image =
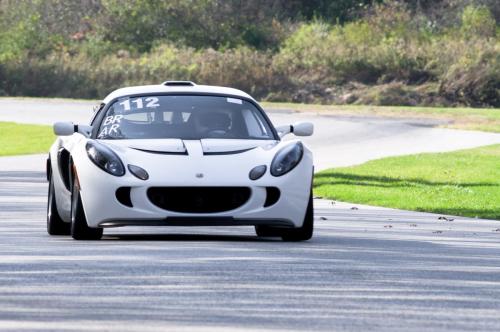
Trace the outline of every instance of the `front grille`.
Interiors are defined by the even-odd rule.
[[[238,208],[247,202],[250,197],[251,191],[248,187],[154,187],[148,189],[147,194],[150,201],[155,205],[163,209],[175,212],[188,213],[212,213],[228,211]]]

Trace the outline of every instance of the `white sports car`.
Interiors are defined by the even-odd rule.
[[[70,122],[54,123],[54,133],[59,136],[51,148],[47,162],[47,176],[49,183],[47,214],[47,232],[52,235],[71,235],[75,239],[101,239],[105,227],[137,226],[255,226],[257,236],[275,236],[287,241],[309,240],[313,233],[313,205],[312,194],[313,160],[311,151],[299,140],[280,140],[284,135],[292,133],[298,136],[307,136],[313,134],[313,124],[300,123],[275,128],[257,102],[245,92],[230,88],[198,85],[183,81],[168,81],[160,85],[130,87],[117,90],[108,95],[96,110],[89,125],[76,125]]]

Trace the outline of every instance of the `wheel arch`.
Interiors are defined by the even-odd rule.
[[[60,148],[57,153],[58,155],[58,166],[60,175],[63,183],[67,190],[70,191],[71,189],[71,166],[72,160],[70,152],[66,149],[64,148]]]
[[[50,152],[49,154],[46,161],[46,178],[49,182],[52,175],[52,170],[51,159]]]

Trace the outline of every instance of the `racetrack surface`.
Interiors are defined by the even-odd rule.
[[[476,147],[491,144],[500,143],[500,134],[438,128],[434,127],[440,124],[440,120],[355,117],[319,115],[308,113],[293,112],[289,110],[267,109],[268,114],[275,125],[292,124],[299,121],[309,121],[315,124],[315,134],[311,137],[302,138],[314,153],[316,171],[332,167],[356,165],[374,159],[391,156],[428,152],[443,152]],[[11,121],[23,123],[44,124],[50,125],[58,121],[70,121],[87,124],[92,116],[92,107],[96,105],[97,101],[68,100],[62,99],[0,98],[0,121]],[[289,135],[286,139],[293,139],[294,135]]]
[[[494,331],[500,326],[500,222],[462,218],[441,220],[435,215],[361,206],[317,200],[315,212],[316,233],[312,240],[304,243],[286,243],[278,240],[257,238],[251,227],[219,228],[133,228],[107,229],[102,241],[75,241],[67,237],[49,237],[45,230],[46,183],[39,156],[0,158],[0,331],[76,331],[80,330],[111,331],[291,331]]]
[[[257,238],[251,227],[219,228],[129,228],[107,229],[102,241],[79,242],[66,237],[49,237],[45,230],[47,184],[44,177],[45,155],[0,158],[0,331],[73,331],[84,330],[107,331],[291,331],[424,331],[494,331],[500,326],[500,222],[465,218],[438,219],[438,215],[411,212],[319,200],[315,200],[316,234],[310,242],[286,243],[278,240]],[[300,114],[276,110],[269,113],[275,125],[310,119],[316,124],[316,135],[306,140],[315,153],[317,168],[355,164],[383,156],[429,151],[445,151],[500,142],[500,135],[433,128],[427,120],[406,120],[345,118]],[[50,124],[56,121],[88,122],[91,103],[85,102],[0,99],[0,121]]]

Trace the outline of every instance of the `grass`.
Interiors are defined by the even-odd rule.
[[[316,175],[314,183],[314,190],[315,194],[329,199],[402,209],[500,220],[500,144],[485,147],[446,153],[421,154],[399,157],[384,158],[356,166],[332,169],[321,172]]]
[[[51,126],[11,123],[13,122],[0,122],[0,156],[5,156],[25,154],[43,153],[48,152],[50,146],[55,139]]]
[[[378,116],[404,118],[424,118],[444,121],[442,127],[471,130],[494,132],[500,133],[500,109],[486,108],[458,108],[436,107],[385,106],[342,105],[328,105],[306,104],[286,103],[264,102],[262,104],[264,108],[289,109],[294,111],[307,112],[322,113],[338,115],[363,116]]]

